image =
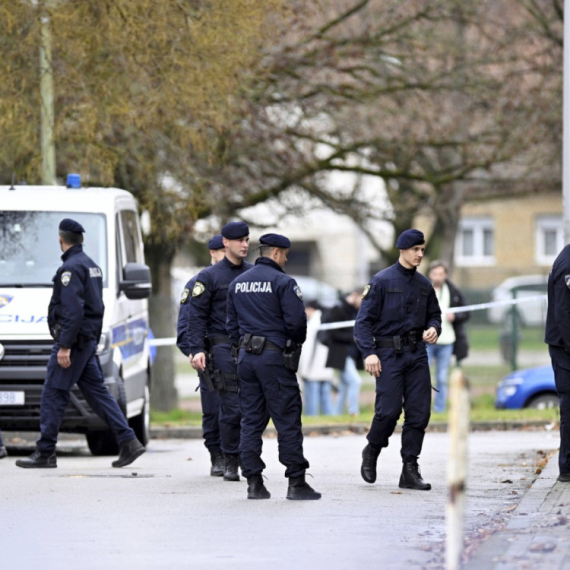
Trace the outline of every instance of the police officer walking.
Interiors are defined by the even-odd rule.
[[[560,429],[559,474],[558,481],[570,484],[570,245],[566,245],[554,262],[548,280],[548,302],[545,335],[545,341],[549,346],[549,352],[554,373],[556,387],[560,401]]]
[[[122,467],[130,464],[145,452],[115,400],[105,386],[100,364],[96,352],[101,333],[104,310],[102,294],[102,270],[82,250],[84,228],[75,220],[63,219],[59,226],[59,240],[63,263],[57,271],[53,281],[53,291],[48,310],[48,324],[55,341],[48,364],[46,377],[41,397],[40,420],[41,435],[36,444],[36,450],[30,457],[16,461],[16,465],[23,468],[54,468],[58,465],[55,451],[60,425],[70,398],[70,391],[76,382],[92,410],[106,423],[116,435],[120,449],[119,458],[112,463],[112,467]]]
[[[435,344],[441,331],[441,311],[431,282],[416,271],[424,255],[425,242],[423,233],[415,229],[403,231],[395,246],[401,251],[398,262],[376,274],[365,289],[362,303],[355,323],[355,339],[363,356],[366,370],[376,378],[375,414],[367,437],[369,444],[363,449],[361,475],[366,482],[375,483],[377,459],[382,448],[386,447],[403,409],[405,414],[402,436],[401,453],[403,468],[398,487],[428,491],[432,487],[422,479],[418,464],[426,427],[429,421],[431,404],[431,381],[425,342]]]
[[[210,453],[211,461],[210,476],[223,476],[225,471],[224,464],[224,458],[221,447],[219,421],[220,411],[220,399],[217,393],[207,385],[203,371],[198,371],[202,416],[202,428],[205,446]],[[197,275],[188,281],[182,294],[177,327],[177,345],[181,352],[192,362],[193,355],[190,351],[190,345],[187,334],[189,309],[191,294],[197,279]],[[211,265],[215,265],[225,257],[225,250],[222,235],[218,234],[211,239],[208,244],[211,258]]]
[[[228,298],[228,332],[232,341],[239,344],[238,371],[242,412],[242,422],[240,452],[243,472],[248,482],[248,499],[267,499],[271,496],[263,484],[262,471],[266,467],[261,458],[263,432],[267,423],[267,410],[278,432],[279,460],[286,468],[285,476],[289,478],[287,499],[300,500],[320,500],[321,494],[314,491],[305,481],[305,473],[309,465],[303,454],[303,438],[301,421],[302,403],[296,372],[300,355],[301,344],[305,341],[307,326],[305,310],[301,292],[294,279],[283,272],[290,246],[290,239],[277,234],[266,234],[260,238],[260,254],[254,268],[234,280],[230,287]]]
[[[226,303],[229,285],[237,277],[252,267],[252,264],[245,261],[249,247],[249,227],[243,222],[232,222],[225,225],[221,232],[225,249],[225,257],[219,262],[201,271],[197,276],[191,292],[191,300],[188,306],[188,325],[187,332],[188,350],[193,356],[191,363],[195,370],[203,372],[210,382],[210,387],[218,393],[221,403],[221,411],[219,422],[221,449],[224,455],[224,481],[239,481],[239,447],[241,412],[239,406],[237,372],[235,360],[231,353],[230,340],[226,330]]]

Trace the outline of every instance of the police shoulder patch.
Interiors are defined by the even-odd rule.
[[[189,296],[190,292],[191,291],[187,288],[185,288],[181,296],[181,304],[185,304]]]
[[[564,280],[565,278],[565,282],[568,288],[570,289],[570,275],[565,275]]]
[[[196,297],[200,295],[204,292],[206,288],[204,284],[198,281],[197,281],[194,286],[192,292],[192,297]]]
[[[294,291],[299,299],[302,301],[303,299],[302,291],[298,285],[294,286]]]
[[[363,291],[362,298],[366,297],[370,290],[371,286],[369,283],[368,285],[366,285]]]
[[[72,274],[72,272],[68,271],[64,272],[63,272],[61,276],[61,282],[64,286],[68,286],[71,280]]]

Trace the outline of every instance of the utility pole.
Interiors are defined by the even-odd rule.
[[[563,72],[564,80],[563,116],[562,161],[562,200],[564,231],[564,244],[570,243],[570,17],[566,17],[570,14],[570,0],[564,0],[564,67]]]
[[[41,176],[43,185],[56,185],[54,130],[54,99],[52,53],[51,22],[49,14],[40,3],[40,99],[41,121],[41,143],[42,161]]]

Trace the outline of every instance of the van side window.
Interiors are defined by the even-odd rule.
[[[122,269],[124,264],[123,261],[121,238],[120,218],[118,213],[116,216],[116,256],[117,260],[116,265],[116,274],[117,286],[122,280],[123,274]],[[120,293],[117,287],[117,295]]]
[[[123,263],[135,262],[133,263],[143,263],[142,248],[138,226],[136,212],[129,210],[124,210],[120,212],[123,232],[123,236],[126,258]]]

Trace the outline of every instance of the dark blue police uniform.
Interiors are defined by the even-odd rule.
[[[190,294],[192,298],[188,306],[188,324],[187,335],[189,352],[194,355],[208,352],[207,347],[213,353],[215,368],[221,372],[225,387],[220,390],[221,410],[219,421],[222,452],[226,455],[237,456],[239,452],[240,425],[241,415],[238,396],[238,386],[235,360],[231,355],[231,348],[226,326],[226,303],[230,282],[251,268],[252,264],[244,261],[241,265],[235,265],[225,256],[220,262],[201,271],[196,278],[196,281]]]
[[[198,371],[201,404],[202,412],[202,427],[205,446],[212,455],[221,452],[221,445],[219,421],[220,419],[220,399],[217,393],[209,389],[205,382],[203,373]],[[193,354],[190,349],[190,343],[187,336],[189,317],[189,307],[191,298],[191,294],[198,276],[194,276],[186,285],[182,294],[177,326],[177,345],[181,352],[186,356]]]
[[[559,480],[570,483],[570,245],[566,245],[556,259],[551,270],[548,281],[548,302],[545,335],[545,341],[548,345],[554,373],[556,387],[560,400],[560,436],[559,467],[560,475]]]
[[[420,455],[425,429],[429,422],[431,402],[431,382],[425,343],[422,339],[423,331],[433,327],[441,333],[441,313],[433,287],[428,279],[414,269],[406,269],[399,262],[376,274],[367,287],[355,324],[355,339],[363,357],[375,354],[379,357],[382,367],[381,375],[376,380],[375,415],[367,439],[378,448],[386,447],[402,411],[402,402],[405,415],[402,436],[402,447],[401,454],[404,461],[412,461]],[[394,345],[379,346],[378,339],[388,339],[399,335],[402,345],[398,352]]]
[[[376,379],[375,414],[367,438],[370,444],[377,452],[386,446],[404,407],[405,419],[403,426],[401,454],[404,464],[417,464],[430,416],[431,398],[431,382],[426,347],[422,337],[424,330],[434,327],[439,335],[441,331],[441,311],[431,282],[413,268],[408,270],[398,262],[376,274],[366,288],[355,326],[355,339],[364,359],[373,354],[377,355],[381,363],[381,374]],[[364,479],[371,483],[375,478],[375,472],[371,480]]]
[[[102,297],[102,271],[83,251],[81,244],[70,247],[62,256],[63,264],[57,271],[53,281],[53,292],[48,311],[48,321],[51,331],[60,326],[59,336],[52,349],[41,399],[41,436],[37,443],[37,448],[44,456],[54,452],[60,425],[70,398],[70,390],[76,382],[94,412],[106,422],[116,434],[119,446],[135,438],[135,434],[128,424],[116,401],[105,387],[101,368],[96,352],[101,332],[104,309]],[[59,366],[56,356],[60,347],[71,348],[71,366],[66,369]]]
[[[228,314],[227,329],[233,343],[244,341],[246,335],[264,336],[267,341],[261,354],[253,354],[242,347],[239,352],[238,367],[242,413],[242,425],[240,451],[243,473],[247,477],[260,474],[266,466],[261,458],[262,444],[262,435],[267,423],[267,410],[278,432],[279,460],[286,468],[285,476],[291,478],[303,477],[309,465],[303,453],[303,438],[301,420],[302,404],[298,382],[295,373],[285,368],[283,350],[288,340],[301,344],[306,338],[306,316],[301,292],[294,279],[286,274],[277,263],[266,257],[256,259],[255,267],[232,282],[228,298]]]

